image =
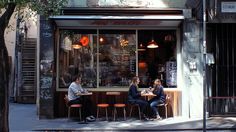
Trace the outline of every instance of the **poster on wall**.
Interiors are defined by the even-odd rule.
[[[170,61],[166,62],[166,85],[169,87],[173,87],[177,86],[177,63],[174,61]]]

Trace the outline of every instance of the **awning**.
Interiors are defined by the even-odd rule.
[[[113,28],[117,28],[115,27],[122,28],[127,28],[154,27],[177,27],[184,18],[184,16],[182,15],[177,14],[171,15],[167,14],[169,15],[147,15],[127,16],[114,16],[108,15],[110,16],[102,15],[66,15],[54,16],[50,17],[52,19],[56,22],[57,26],[63,28],[107,28],[105,27]]]

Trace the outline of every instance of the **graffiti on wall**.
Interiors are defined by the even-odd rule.
[[[41,16],[40,23],[40,88],[39,92],[40,96],[40,99],[44,100],[48,100],[53,98],[52,85],[53,81],[52,76],[53,78],[53,58],[54,54],[53,49],[53,29],[51,25],[50,21],[46,20],[42,17]],[[47,105],[46,103],[45,105]]]
[[[44,76],[45,77],[41,77],[40,82],[40,88],[41,86],[40,93],[40,98],[46,100],[53,98],[52,97],[50,89],[51,89],[52,83],[52,77],[48,77]]]
[[[52,73],[52,62],[54,61],[50,60],[41,60],[40,63],[40,71],[41,75],[51,75]]]

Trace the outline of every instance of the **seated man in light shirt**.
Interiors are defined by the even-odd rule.
[[[81,83],[81,77],[79,76],[77,76],[73,78],[73,82],[70,85],[68,89],[68,98],[69,100],[68,105],[77,104],[82,104],[82,108],[84,112],[85,113],[83,113],[87,120],[90,121],[95,120],[95,118],[96,117],[92,116],[91,111],[92,102],[89,98],[78,96],[78,94],[83,93],[87,93],[88,91],[82,88]]]

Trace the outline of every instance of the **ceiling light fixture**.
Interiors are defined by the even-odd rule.
[[[80,49],[82,46],[79,44],[74,44],[72,45],[73,49]]]
[[[78,49],[82,48],[82,43],[81,45],[80,38],[81,36],[78,34],[73,34],[72,41],[72,45],[70,46],[74,49]]]
[[[147,48],[158,48],[159,47],[157,43],[155,41],[153,37],[153,31],[152,34],[152,40],[149,42],[148,43]]]
[[[154,40],[153,38],[149,43],[148,42],[147,48],[158,48],[159,46],[158,45]]]
[[[144,45],[141,43],[138,48],[138,51],[145,51],[146,50]]]

